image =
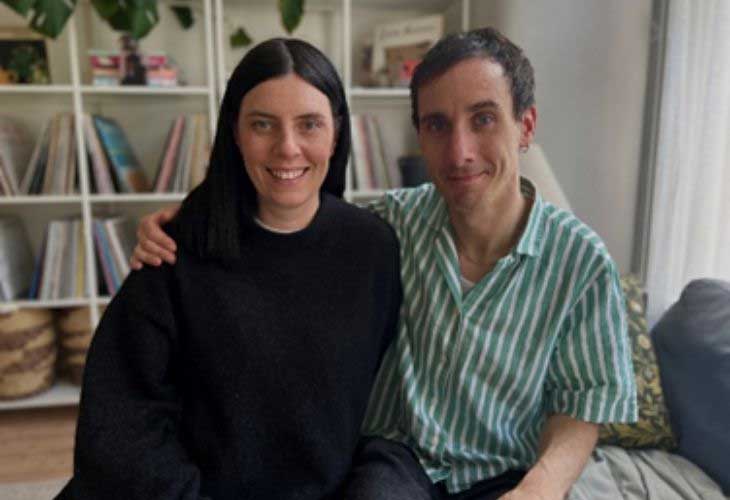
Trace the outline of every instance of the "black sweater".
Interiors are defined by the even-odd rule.
[[[373,215],[326,195],[313,221],[306,229],[286,236],[257,228],[245,241],[241,259],[226,266],[197,258],[180,248],[176,265],[133,271],[107,309],[99,325],[87,358],[76,440],[74,476],[58,498],[89,499],[335,499],[350,467],[371,386],[384,350],[394,336],[401,296],[397,240],[391,229]]]

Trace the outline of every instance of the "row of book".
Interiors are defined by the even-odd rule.
[[[81,128],[85,139],[92,192],[103,194],[141,192],[187,192],[201,182],[205,175],[210,148],[208,138],[206,116],[202,114],[183,115],[174,119],[161,152],[154,183],[150,185],[144,170],[122,127],[113,119],[97,115],[84,114]],[[9,196],[24,194],[31,195],[65,195],[79,192],[79,179],[74,115],[70,111],[53,116],[45,125],[33,148],[22,126],[8,117],[0,116],[0,195]],[[22,179],[20,174],[22,167],[26,167]]]
[[[91,168],[93,190],[102,194],[140,192],[187,192],[201,182],[205,175],[209,153],[209,145],[205,114],[180,115],[171,124],[159,161],[154,183],[150,185],[142,167],[123,129],[115,120],[97,115],[86,115],[84,117],[84,130]]]
[[[81,297],[88,295],[88,288],[86,282],[86,250],[83,234],[83,223],[80,217],[50,220],[32,278],[28,298],[32,299],[51,300]],[[130,271],[129,260],[135,243],[134,224],[130,219],[122,216],[111,216],[93,219],[94,248],[96,254],[100,293],[114,295]]]
[[[387,154],[387,150],[385,146],[378,117],[370,114],[353,114],[351,118],[352,152],[351,158],[352,166],[352,188],[362,190],[395,188],[401,186],[401,176],[397,166],[397,162]]]

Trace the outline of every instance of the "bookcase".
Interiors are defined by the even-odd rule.
[[[72,112],[78,124],[86,112],[114,118],[125,131],[149,179],[153,179],[169,127],[176,116],[185,113],[205,113],[208,119],[208,131],[212,143],[217,117],[217,107],[229,75],[246,50],[231,48],[227,39],[239,26],[243,26],[255,43],[273,36],[288,36],[281,26],[274,2],[259,0],[196,0],[191,3],[196,21],[189,31],[182,30],[163,1],[160,6],[160,24],[140,43],[142,51],[163,51],[173,56],[187,77],[188,85],[170,88],[155,88],[139,86],[97,87],[91,85],[88,49],[117,49],[118,35],[103,22],[87,2],[82,0],[58,40],[47,42],[52,85],[0,85],[0,113],[16,117],[36,138],[47,120],[60,111]],[[309,0],[301,23],[293,35],[313,43],[331,58],[343,78],[352,113],[376,114],[380,122],[384,148],[391,152],[392,162],[398,156],[419,151],[411,120],[408,88],[368,87],[360,85],[359,69],[362,65],[363,46],[375,25],[434,14],[443,14],[445,34],[468,29],[472,6],[470,0]],[[0,197],[0,214],[17,214],[23,219],[35,254],[41,247],[49,220],[77,214],[82,219],[86,259],[85,278],[88,295],[80,298],[53,300],[24,300],[0,303],[1,309],[89,307],[92,326],[98,323],[101,308],[112,298],[99,292],[92,226],[94,217],[106,214],[122,214],[137,220],[140,216],[184,199],[185,193],[163,193],[97,194],[92,191],[89,162],[85,153],[78,156],[78,192],[69,195],[22,196]],[[35,397],[0,403],[0,410],[76,404],[80,390],[61,380],[51,389]],[[348,168],[346,199],[357,204],[379,196],[384,190],[354,188],[352,180],[352,168]],[[76,151],[86,151],[85,136],[78,126],[75,131]]]

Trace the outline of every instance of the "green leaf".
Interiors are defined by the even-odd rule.
[[[159,21],[159,14],[157,8],[157,4],[156,0],[136,0],[134,3],[138,5],[131,11],[131,35],[136,39],[140,39],[146,36]]]
[[[100,16],[105,20],[113,16],[120,8],[120,2],[117,0],[92,0],[92,4],[95,9]]]
[[[127,0],[124,2],[117,0],[92,0],[92,4],[102,18],[105,19],[114,30],[124,32],[129,32],[133,38],[140,39],[147,35],[152,28],[158,23],[159,19],[156,0]]]
[[[76,6],[76,0],[36,0],[32,7],[33,13],[30,23],[30,27],[37,32],[55,39],[61,32]]]
[[[33,6],[37,0],[0,0],[0,4],[1,3],[6,5],[18,13],[23,16],[27,16],[30,10]]]
[[[171,5],[171,9],[180,23],[182,27],[186,30],[193,26],[194,20],[192,10],[190,7],[172,6]]]
[[[230,46],[233,48],[249,46],[252,42],[252,40],[245,30],[240,26],[230,37]]]
[[[282,24],[286,31],[290,34],[297,28],[303,15],[305,0],[278,0],[278,1]]]

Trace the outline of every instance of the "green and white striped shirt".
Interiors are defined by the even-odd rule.
[[[462,293],[459,264],[445,203],[431,183],[417,188],[392,191],[369,207],[393,226],[400,240],[402,281],[404,294],[398,337],[387,352],[373,390],[363,432],[369,435],[379,435],[410,445],[433,482],[444,481],[449,492],[457,492],[511,469],[528,469],[536,461],[541,430],[547,415],[558,413],[594,423],[636,421],[636,393],[622,295],[617,270],[600,238],[573,215],[542,200],[529,182],[522,179],[523,194],[534,199],[526,228],[516,247],[466,293]]]

